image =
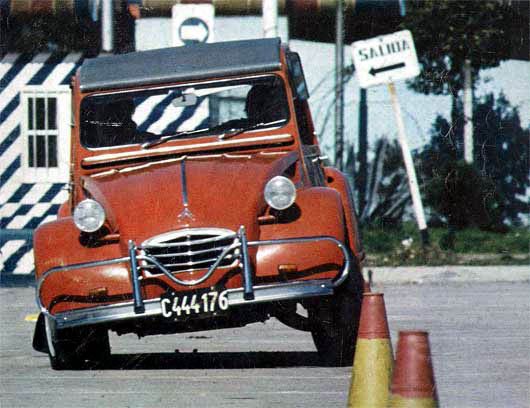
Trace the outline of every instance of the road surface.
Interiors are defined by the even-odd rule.
[[[34,322],[26,321],[28,314],[35,313],[32,288],[0,288],[0,407],[201,407],[344,407],[346,403],[351,369],[320,367],[310,335],[290,329],[276,321],[251,325],[245,328],[138,339],[132,335],[119,337],[111,335],[113,355],[105,366],[94,370],[57,372],[50,369],[47,356],[31,350],[31,339]],[[403,329],[420,329],[429,331],[437,386],[442,407],[528,407],[530,372],[530,287],[528,283],[467,283],[458,282],[445,284],[395,285],[375,286],[375,290],[384,291],[393,343],[397,340],[397,331]]]

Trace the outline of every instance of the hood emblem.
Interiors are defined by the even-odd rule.
[[[192,212],[189,210],[189,206],[187,186],[186,170],[185,163],[185,158],[182,159],[181,166],[181,183],[182,197],[183,209],[177,218],[180,223],[186,220],[194,221],[195,219]]]

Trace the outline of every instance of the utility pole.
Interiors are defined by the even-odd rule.
[[[338,169],[342,171],[343,169],[343,130],[344,108],[343,78],[344,42],[344,9],[343,0],[337,0],[336,5],[336,34],[335,57],[335,164]]]
[[[263,36],[266,38],[272,38],[278,36],[278,5],[277,0],[262,0],[262,14]]]
[[[464,159],[467,164],[472,164],[474,160],[473,145],[473,88],[472,83],[471,62],[467,58],[464,63],[464,94],[463,98],[464,118]]]
[[[367,176],[367,154],[368,146],[367,123],[368,119],[367,98],[367,90],[364,88],[360,88],[359,117],[359,148],[358,158],[359,166],[356,181],[357,179],[357,185],[359,209],[359,214],[362,215],[366,204]]]
[[[113,0],[102,0],[101,20],[102,48],[103,53],[113,53],[114,37],[114,31]]]

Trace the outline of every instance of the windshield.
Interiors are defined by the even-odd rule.
[[[91,96],[83,99],[81,107],[81,143],[87,148],[100,148],[152,142],[166,136],[176,135],[176,138],[193,138],[222,133],[235,129],[252,129],[270,126],[280,126],[289,119],[289,112],[283,80],[276,76],[261,77],[261,78],[216,82],[142,91]]]

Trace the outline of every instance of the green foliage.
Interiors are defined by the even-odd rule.
[[[502,220],[513,224],[519,224],[521,214],[528,215],[529,207],[528,208],[527,190],[530,186],[529,173],[529,152],[530,128],[522,129],[517,108],[512,108],[502,93],[496,101],[491,93],[480,103],[475,106],[474,113],[475,164],[480,171],[495,181],[496,190],[501,199],[499,210]]]
[[[83,9],[87,2],[77,2],[74,13],[57,2],[58,12],[53,14],[18,13],[8,16],[6,23],[6,38],[1,38],[0,45],[6,47],[8,51],[26,53],[32,53],[46,51],[56,51],[60,52],[83,51],[87,57],[99,54],[101,42],[101,30],[100,21],[93,21],[88,11]],[[127,2],[123,0],[115,0],[114,17],[114,51],[118,53],[134,51],[134,20],[127,11]]]
[[[499,210],[500,204],[500,198],[497,194],[494,181],[490,177],[479,174],[473,166],[460,161],[442,163],[426,186],[426,203],[446,219],[450,227],[457,229],[461,229],[472,226],[477,226],[484,229],[499,229],[502,225],[501,215]]]
[[[69,14],[65,12],[56,16],[44,15],[19,15],[15,17],[11,16],[8,21],[7,42],[9,50],[19,52],[25,52],[29,53],[52,50],[63,52],[78,50],[96,49],[99,45],[99,35],[98,26],[88,21],[83,21],[75,19]]]
[[[463,122],[458,120],[451,126],[447,120],[439,116],[434,122],[430,144],[426,146],[419,156],[420,172],[426,186],[427,197],[426,202],[454,228],[464,228],[470,226],[477,226],[483,228],[502,228],[502,224],[517,225],[521,223],[521,215],[528,215],[528,204],[525,198],[527,189],[530,185],[528,170],[530,130],[521,127],[518,111],[510,105],[502,94],[496,101],[492,95],[487,95],[475,108],[474,119],[475,159],[474,168],[458,162],[461,152],[463,133]],[[461,117],[462,111],[461,106],[457,106],[457,115]]]
[[[463,67],[466,59],[470,60],[473,77],[478,78],[479,69],[498,66],[499,62],[511,57],[514,45],[511,40],[511,32],[520,25],[522,30],[528,30],[528,22],[521,20],[509,3],[495,0],[474,1],[464,0],[412,0],[407,3],[407,13],[401,27],[412,31],[419,59],[423,67],[422,74],[410,83],[414,90],[428,94],[457,94],[463,87]]]
[[[443,228],[430,228],[429,230],[432,246],[426,249],[422,248],[419,234],[415,222],[404,222],[400,228],[384,228],[373,226],[363,228],[363,244],[369,258],[369,264],[374,265],[437,265],[460,264],[528,264],[529,258],[530,229],[523,227],[513,228],[507,233],[500,233],[472,228],[457,231],[454,236],[454,250],[443,249],[439,244],[447,235],[447,230]]]
[[[454,252],[459,254],[486,253],[494,253],[501,254],[506,252],[516,254],[524,254],[529,252],[530,238],[530,230],[526,227],[514,227],[509,232],[501,234],[496,232],[488,231],[484,231],[477,228],[469,228],[456,232],[455,246]],[[420,249],[421,245],[420,235],[414,222],[410,221],[402,224],[400,228],[383,228],[376,226],[367,227],[363,229],[363,244],[367,253],[386,253],[397,250],[406,246],[402,244],[404,240],[411,240],[410,247]],[[445,228],[430,228],[429,231],[432,242],[435,243],[440,241],[447,231]]]

